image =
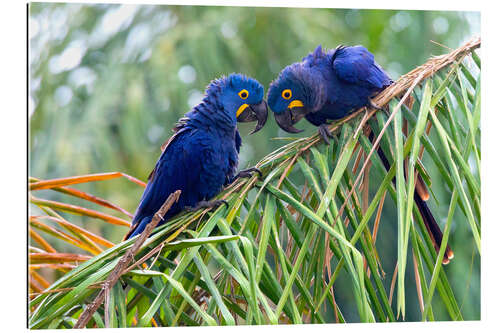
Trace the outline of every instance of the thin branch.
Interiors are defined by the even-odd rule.
[[[95,312],[100,306],[104,300],[105,297],[116,283],[125,269],[133,259],[143,244],[160,221],[162,221],[165,214],[179,198],[181,191],[178,190],[170,195],[161,207],[155,214],[151,222],[146,227],[144,231],[140,235],[132,246],[123,256],[119,261],[103,285],[103,287],[98,295],[92,303],[83,311],[74,327],[75,328],[84,328]]]

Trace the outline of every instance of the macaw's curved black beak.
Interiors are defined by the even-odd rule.
[[[277,124],[285,131],[291,133],[299,133],[303,131],[292,126],[304,117],[307,112],[306,108],[302,106],[297,106],[290,108],[286,109],[283,113],[274,113]]]
[[[265,125],[268,115],[268,111],[267,104],[264,100],[258,104],[244,104],[244,109],[238,113],[237,118],[237,122],[248,122],[257,121],[257,124],[254,130],[250,134],[256,133],[258,131]]]

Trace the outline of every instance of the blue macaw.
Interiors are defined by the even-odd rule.
[[[313,124],[319,127],[319,132],[326,142],[331,135],[327,129],[327,120],[333,120],[343,118],[352,111],[365,106],[372,106],[370,98],[388,86],[393,82],[382,68],[375,62],[374,57],[365,47],[361,46],[346,47],[341,45],[334,49],[324,52],[320,44],[312,53],[303,58],[302,62],[292,64],[283,69],[278,78],[270,84],[268,95],[269,106],[274,113],[278,125],[287,132],[296,133],[301,132],[292,126],[303,117]]]
[[[318,131],[323,140],[328,143],[331,136],[326,121],[340,119],[346,116],[351,112],[362,107],[378,108],[371,102],[371,98],[393,83],[387,73],[375,62],[374,57],[366,48],[360,45],[350,47],[341,45],[334,49],[324,52],[320,44],[313,52],[303,58],[301,62],[293,63],[282,70],[277,79],[270,84],[268,92],[268,105],[273,112],[277,123],[284,130],[291,133],[302,132],[293,125],[304,117],[310,122],[318,127]],[[442,233],[423,197],[416,190],[415,200],[435,247],[438,252],[442,238]],[[387,171],[390,165],[382,149],[378,147],[378,153]],[[442,263],[448,263],[453,257],[453,252],[448,246]]]
[[[182,191],[179,199],[164,216],[165,221],[187,207],[192,210],[217,206],[225,202],[221,200],[207,201],[220,192],[223,187],[239,177],[249,177],[253,171],[260,172],[255,168],[244,170],[235,176],[238,164],[238,155],[242,142],[236,123],[243,122],[258,121],[253,134],[263,127],[267,119],[267,103],[263,100],[264,88],[258,81],[240,74],[232,74],[215,80],[208,85],[203,100],[182,118],[173,129],[175,133],[162,147],[163,152],[148,178],[148,182],[134,216],[131,228],[125,238],[125,240],[141,233],[170,194],[178,190]]]

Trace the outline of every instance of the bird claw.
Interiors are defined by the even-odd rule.
[[[320,135],[323,140],[327,145],[331,143],[330,142],[329,138],[334,138],[333,134],[331,134],[328,128],[328,125],[326,124],[321,124],[318,128],[319,135]]]
[[[216,208],[220,206],[221,204],[225,204],[227,208],[229,208],[229,204],[224,200],[217,200],[207,201],[203,200],[203,201],[198,202],[195,207],[191,207],[189,206],[185,207],[186,211],[191,212],[198,211],[196,210],[207,208]]]
[[[236,176],[234,179],[243,178],[247,178],[251,177],[253,172],[257,172],[259,175],[259,177],[262,177],[262,173],[258,168],[254,167],[246,169],[240,171]]]
[[[218,200],[214,200],[208,203],[208,207],[206,208],[216,208],[218,207],[222,204],[226,205],[226,208],[229,208],[229,205],[227,201],[222,199]]]

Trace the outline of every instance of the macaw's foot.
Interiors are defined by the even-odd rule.
[[[199,210],[199,209],[210,208],[216,208],[220,206],[221,204],[225,204],[227,208],[229,206],[226,200],[217,200],[207,201],[203,200],[199,202],[198,202],[195,207],[191,207],[187,206],[185,209],[189,212],[193,212]]]
[[[369,99],[368,102],[368,107],[373,109],[381,111],[385,111],[385,109],[374,104],[372,100]]]
[[[318,128],[319,135],[320,135],[326,144],[328,144],[330,143],[329,138],[334,138],[334,135],[330,133],[328,126],[328,124],[320,124]]]
[[[261,172],[258,168],[254,167],[246,169],[240,171],[235,177],[234,180],[238,179],[239,178],[247,178],[251,177],[253,172],[257,172],[259,175],[259,177],[262,177],[262,173]]]

